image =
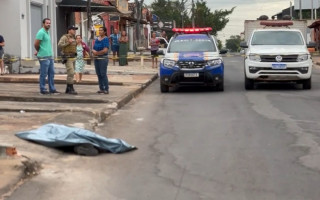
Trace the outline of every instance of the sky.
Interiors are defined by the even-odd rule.
[[[244,20],[253,20],[257,18],[262,15],[267,15],[270,19],[272,15],[274,15],[289,7],[290,5],[290,0],[206,0],[208,9],[209,7],[212,12],[215,10],[226,9],[230,10],[232,7],[236,7],[233,13],[228,16],[230,22],[226,26],[222,31],[218,32],[218,39],[222,40],[224,44],[226,39],[229,39],[231,35],[240,35],[240,33],[244,31]],[[155,0],[144,0],[144,4],[150,5]],[[291,0],[292,4],[294,3],[294,0]],[[191,2],[191,0],[188,1]]]

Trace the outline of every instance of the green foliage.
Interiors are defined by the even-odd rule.
[[[155,0],[151,5],[152,13],[157,15],[162,20],[176,20],[176,27],[192,27],[192,16],[187,13],[191,13],[190,9],[188,9],[186,3],[192,0],[175,0],[177,1],[169,0]],[[235,7],[230,10],[215,10],[213,13],[207,6],[207,2],[204,0],[196,0],[194,11],[194,18],[196,27],[212,27],[212,34],[216,36],[218,31],[221,31],[226,25],[229,21],[228,16],[234,11]]]
[[[226,42],[226,48],[231,50],[232,52],[236,52],[240,51],[241,47],[240,49],[240,45],[241,39],[239,35],[233,35],[229,37],[231,38],[229,39],[227,39]]]
[[[222,42],[222,41],[218,39],[217,41],[218,45],[217,43],[218,49],[222,49],[222,45],[223,47]]]
[[[221,31],[226,25],[229,21],[230,20],[226,17],[229,15],[234,11],[235,7],[234,7],[230,10],[216,10],[213,12],[207,7],[206,3],[207,2],[203,0],[199,0],[196,4],[195,13],[195,26],[198,27],[212,27],[213,31],[212,30],[212,34],[216,36],[218,31]]]

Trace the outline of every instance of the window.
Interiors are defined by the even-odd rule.
[[[208,38],[180,38],[182,39],[176,38],[171,43],[169,48],[169,52],[173,52],[171,53],[178,52],[213,52],[217,51],[215,46],[212,40]]]
[[[251,44],[254,45],[302,45],[304,44],[301,33],[296,31],[258,31],[254,33]]]

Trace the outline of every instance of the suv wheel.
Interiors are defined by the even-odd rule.
[[[302,83],[303,87],[303,89],[311,89],[311,84],[312,86],[311,82],[311,78],[310,78],[306,80],[305,79]]]
[[[224,82],[219,83],[216,87],[217,87],[217,91],[224,91]]]
[[[160,88],[162,93],[166,93],[169,92],[169,86],[164,84],[160,83]]]
[[[246,90],[250,90],[254,89],[254,81],[252,79],[248,79],[245,75],[245,88]]]

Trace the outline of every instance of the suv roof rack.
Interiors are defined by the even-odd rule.
[[[289,28],[289,26],[293,25],[293,22],[291,21],[279,21],[272,20],[268,21],[261,21],[260,24],[261,25],[274,27],[285,27]]]

